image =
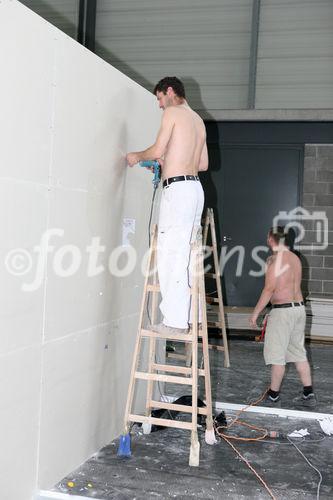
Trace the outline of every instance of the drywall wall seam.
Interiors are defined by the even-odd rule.
[[[0,359],[4,358],[13,354],[19,353],[24,351],[27,350],[27,351],[37,347],[41,344],[38,342],[21,347],[21,348],[14,349],[4,352],[0,354]]]
[[[111,325],[116,320],[112,320],[110,321],[109,321],[90,326],[87,328],[81,330],[77,330],[64,335],[61,337],[59,337],[45,341],[44,340],[44,345],[49,345],[53,343],[60,342],[71,337],[84,334],[88,334],[93,331],[97,329],[102,327]]]
[[[77,330],[70,332],[66,334],[61,337],[59,337],[45,341],[45,338],[43,341],[44,345],[49,345],[53,343],[60,342],[71,337],[84,334],[88,334],[96,329],[108,326],[112,326],[113,324],[125,319],[130,319],[134,317],[138,317],[140,313],[131,313],[133,314],[124,315],[118,318],[108,321],[93,325],[92,325],[87,328],[81,330]],[[22,348],[22,350],[24,349],[26,348]]]
[[[53,29],[54,36],[53,67],[53,71],[51,83],[52,87],[50,113],[50,148],[48,172],[48,184],[47,188],[48,192],[47,201],[47,208],[46,229],[49,229],[50,217],[51,189],[53,155],[54,147],[54,135],[55,113],[56,91],[57,63],[57,42],[56,31]],[[45,257],[44,278],[43,303],[42,324],[42,335],[40,364],[40,386],[39,405],[38,428],[37,445],[36,468],[36,477],[35,484],[37,489],[39,482],[40,458],[41,426],[43,389],[44,365],[45,328],[46,326],[46,307],[47,285],[47,268],[48,254],[47,251]]]
[[[60,187],[62,191],[77,192],[85,194],[87,194],[89,193],[88,189],[78,188],[70,187],[61,185],[56,187]]]
[[[8,182],[14,182],[18,184],[26,184],[35,187],[40,187],[45,188],[45,184],[40,182],[32,181],[27,179],[14,177],[10,177],[6,176],[7,177],[0,177],[1,181]]]

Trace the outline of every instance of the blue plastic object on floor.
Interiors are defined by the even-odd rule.
[[[129,432],[128,434],[122,435],[120,437],[120,441],[117,454],[119,456],[126,457],[130,457],[131,455],[130,436]]]

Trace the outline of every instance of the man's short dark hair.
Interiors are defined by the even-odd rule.
[[[274,227],[271,227],[269,231],[269,236],[273,238],[276,243],[279,244],[280,242],[285,243],[286,236],[288,236],[285,233],[285,228],[282,226],[278,226]]]
[[[185,90],[184,85],[181,80],[180,81],[177,77],[173,76],[174,77],[165,77],[159,81],[156,85],[154,89],[154,96],[155,94],[156,96],[157,92],[162,92],[166,94],[168,88],[171,86],[177,96],[181,98],[185,98]]]

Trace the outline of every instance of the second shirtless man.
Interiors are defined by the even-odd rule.
[[[163,322],[158,329],[174,330],[187,333],[190,320],[190,298],[189,275],[191,242],[195,239],[201,224],[201,219],[204,203],[204,193],[198,177],[198,171],[204,171],[208,169],[208,158],[205,125],[199,115],[190,108],[185,98],[184,84],[177,77],[165,77],[156,84],[154,91],[160,107],[164,110],[160,129],[155,143],[145,151],[127,153],[127,161],[130,167],[143,160],[159,160],[162,166],[163,191],[161,201],[158,228],[158,243],[157,264],[162,300],[160,306],[163,317]]]
[[[302,268],[300,260],[285,244],[285,236],[283,227],[270,228],[266,242],[274,254],[268,260],[264,288],[250,320],[252,327],[256,327],[258,316],[268,303],[272,303],[272,309],[269,314],[265,333],[264,356],[266,365],[271,365],[271,385],[267,395],[266,403],[272,406],[280,401],[280,387],[284,376],[286,363],[294,361],[303,386],[303,394],[292,401],[303,406],[313,406],[317,403],[312,387],[311,372],[304,345],[306,314],[301,289]]]

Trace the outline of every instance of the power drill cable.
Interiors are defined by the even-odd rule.
[[[151,204],[149,220],[148,227],[149,235],[148,233],[149,247],[150,249],[151,241],[151,224],[153,212],[155,197],[158,185],[155,186],[154,184],[153,193]]]

